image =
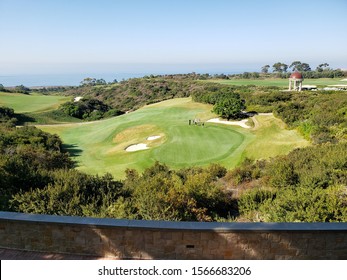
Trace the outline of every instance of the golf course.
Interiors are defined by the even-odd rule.
[[[0,106],[4,106],[11,107],[17,113],[22,113],[35,112],[35,113],[47,111],[55,109],[62,103],[67,101],[71,99],[71,97],[59,96],[48,96],[36,93],[30,94],[12,93],[0,92]]]
[[[228,168],[236,167],[245,157],[256,159],[266,158],[286,153],[295,148],[308,145],[307,141],[302,138],[296,131],[285,129],[284,123],[270,114],[253,116],[254,127],[246,128],[235,125],[229,125],[206,122],[208,120],[217,116],[211,112],[212,105],[193,102],[190,98],[178,98],[146,106],[136,111],[116,117],[99,121],[50,125],[38,125],[37,127],[47,132],[59,134],[64,143],[64,147],[72,156],[77,163],[77,169],[93,174],[103,174],[107,171],[117,178],[125,177],[124,171],[129,168],[133,168],[141,172],[152,165],[156,161],[166,164],[172,168],[179,168],[193,166],[205,166],[211,163],[219,163]],[[189,125],[189,120],[198,119],[202,122],[198,125]],[[128,151],[131,146],[140,144],[142,148]]]

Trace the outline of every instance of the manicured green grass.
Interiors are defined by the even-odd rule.
[[[141,171],[159,161],[168,165],[173,168],[179,168],[193,166],[203,166],[213,163],[219,163],[229,168],[236,166],[245,156],[257,158],[263,158],[277,154],[286,153],[291,149],[303,145],[302,138],[295,132],[289,132],[296,136],[288,139],[288,144],[285,140],[288,131],[283,128],[283,123],[272,116],[267,117],[274,120],[270,129],[265,125],[258,124],[258,129],[247,129],[235,126],[207,123],[203,126],[188,125],[188,119],[200,118],[203,122],[215,116],[211,111],[211,105],[192,102],[190,98],[180,98],[146,106],[134,112],[110,119],[88,123],[71,124],[44,126],[38,126],[43,130],[60,135],[66,145],[67,150],[71,152],[77,162],[79,169],[91,173],[103,174],[108,171],[117,178],[124,178],[124,171],[128,168],[134,168]],[[134,152],[126,152],[125,148],[131,144],[144,143],[148,145],[150,149]],[[284,148],[272,149],[283,133],[283,145],[289,144]],[[145,140],[150,136],[158,135],[162,137],[153,141]],[[249,147],[253,147],[250,152],[246,152]],[[263,119],[259,117],[259,124]]]
[[[51,110],[56,109],[60,104],[65,102],[71,100],[71,97],[55,96],[47,96],[39,94],[29,94],[31,95],[16,93],[8,93],[0,92],[0,106],[4,106],[9,107],[14,109],[16,113],[20,113],[35,112]]]
[[[278,79],[273,78],[269,79],[241,79],[219,80],[205,80],[200,82],[214,82],[222,84],[240,86],[245,85],[268,86],[274,86],[283,87],[287,88],[289,83],[288,79]],[[342,78],[322,78],[318,79],[304,79],[303,84],[304,85],[310,85],[325,86],[337,84],[346,84],[347,86],[347,81],[341,81]]]
[[[68,123],[75,122],[81,122],[81,120],[70,116],[66,114],[59,110],[46,110],[48,111],[30,112],[23,114],[25,115],[22,114],[18,116],[17,117],[21,123],[27,125],[48,124]]]

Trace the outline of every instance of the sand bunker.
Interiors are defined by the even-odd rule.
[[[130,152],[138,151],[143,150],[149,149],[149,147],[144,143],[137,143],[139,144],[135,144],[128,146],[125,150],[125,151]],[[153,135],[155,136],[150,136],[145,139],[148,141],[152,141],[160,138],[163,136],[157,135]]]
[[[151,141],[154,140],[161,138],[162,137],[158,135],[156,136],[150,136],[146,139]]]
[[[211,119],[206,122],[219,123],[229,125],[235,125],[240,126],[244,128],[251,128],[251,126],[249,126],[245,123],[249,120],[248,119],[244,119],[239,121],[233,121],[219,120],[219,118],[213,118],[215,119]]]
[[[148,149],[147,145],[143,143],[138,143],[140,144],[136,144],[128,146],[125,150],[125,151],[130,152],[138,151],[140,150],[144,150]]]
[[[74,102],[77,102],[83,99],[83,97],[81,96],[76,97],[74,98]]]

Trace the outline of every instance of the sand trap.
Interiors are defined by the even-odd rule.
[[[148,148],[147,144],[142,143],[138,143],[138,144],[131,145],[126,148],[125,151],[130,152],[138,151],[143,150],[149,149],[149,146]],[[149,140],[149,141],[158,139],[162,137],[163,136],[156,135],[155,136],[151,136],[147,137],[146,141],[147,140]]]
[[[82,99],[84,98],[81,96],[76,97],[74,98],[74,102],[77,102],[81,100]]]
[[[257,115],[262,116],[273,116],[273,113],[260,113]]]
[[[221,120],[218,118],[213,118],[215,119],[211,119],[206,122],[219,123],[229,125],[235,125],[240,126],[244,128],[251,128],[251,126],[249,126],[245,123],[249,120],[248,119],[244,119],[239,121],[231,121]]]
[[[140,150],[144,150],[148,149],[147,145],[143,143],[138,143],[140,144],[136,144],[128,146],[125,150],[125,151],[130,152],[138,151]]]
[[[162,137],[158,135],[156,136],[150,136],[146,139],[151,141],[154,140],[161,138]]]

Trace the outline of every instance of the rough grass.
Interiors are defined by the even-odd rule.
[[[253,131],[255,135],[255,141],[254,141],[248,145],[244,152],[244,156],[253,159],[257,159],[268,158],[276,156],[282,154],[286,154],[295,148],[302,147],[309,145],[309,142],[302,137],[296,130],[288,130],[285,125],[281,120],[276,118],[271,114],[269,115],[262,115],[254,116],[253,119],[256,127]]]
[[[65,143],[65,147],[74,157],[78,164],[78,168],[87,172],[102,174],[108,171],[117,178],[124,178],[124,171],[128,168],[134,168],[140,171],[150,166],[157,160],[168,165],[173,168],[179,168],[197,165],[204,166],[213,162],[222,164],[228,168],[236,166],[245,156],[253,158],[263,158],[289,152],[290,149],[308,144],[296,132],[284,129],[284,124],[272,116],[257,116],[258,123],[254,129],[245,129],[240,127],[209,123],[202,126],[189,126],[187,121],[198,117],[203,121],[216,116],[210,112],[212,108],[210,105],[192,102],[190,98],[181,98],[150,105],[131,113],[117,117],[96,122],[45,126],[38,126],[43,130],[60,135]],[[150,149],[134,152],[128,152],[124,150],[127,146],[139,143],[147,143]],[[147,137],[157,135],[163,136],[155,141],[147,141]]]

